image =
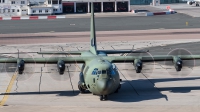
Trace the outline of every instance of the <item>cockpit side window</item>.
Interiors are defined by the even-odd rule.
[[[103,72],[100,70],[99,69],[98,74],[101,74]]]
[[[110,74],[113,75],[115,74],[116,67],[113,63],[111,68],[110,66],[110,70],[109,68],[110,71]]]
[[[107,69],[107,74],[111,74],[111,69]]]
[[[112,69],[116,69],[116,65],[114,64],[112,64]]]
[[[106,74],[107,73],[106,70],[102,70],[102,74]]]

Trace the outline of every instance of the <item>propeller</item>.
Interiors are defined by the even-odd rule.
[[[58,64],[47,64],[45,65],[47,69],[47,73],[49,74],[51,78],[57,81],[65,81],[69,79],[74,76],[74,74],[77,70],[79,66],[76,64],[68,64],[61,60],[60,60],[56,63]],[[48,62],[49,61],[53,58],[57,57],[64,58],[71,57],[71,55],[70,54],[66,55],[61,55],[53,54],[48,58]]]
[[[0,63],[0,73],[1,73],[5,72],[5,68],[4,70],[5,66],[5,63]],[[8,57],[4,55],[0,55],[0,58],[6,58]]]
[[[9,54],[9,57],[8,55],[7,60],[14,58],[17,58],[22,61],[19,61],[19,63],[5,63],[4,66],[4,70],[2,70],[8,74],[8,76],[12,77],[15,72],[17,73],[17,80],[20,81],[24,81],[29,79],[35,72],[35,63],[30,64],[23,61],[23,58],[32,58],[34,60],[33,56],[30,54],[26,52],[16,52],[18,53]],[[23,69],[19,69],[21,68],[23,67]]]
[[[152,74],[155,67],[155,63],[153,58],[151,54],[152,53],[147,52],[145,53],[130,53],[125,56],[135,56],[139,58],[135,59],[132,63],[129,63],[125,64],[125,67],[127,70],[128,75],[131,77],[136,76],[132,74],[135,74],[131,71],[128,70],[135,69],[135,73],[141,73],[147,77],[148,77]],[[149,62],[142,62],[142,60],[140,58],[144,56],[147,56],[152,57]]]
[[[189,75],[192,71],[192,70],[195,65],[195,61],[194,59],[190,60],[182,60],[177,56],[180,55],[192,55],[192,53],[186,49],[182,48],[177,48],[172,50],[166,55],[172,55],[176,56],[173,61],[165,61],[165,68],[169,74],[175,77],[181,77]]]

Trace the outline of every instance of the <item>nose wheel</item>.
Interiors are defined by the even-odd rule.
[[[78,88],[80,92],[81,93],[85,93],[86,90],[84,89],[80,86],[78,86]]]
[[[101,101],[106,100],[107,100],[107,95],[100,95],[100,99]]]

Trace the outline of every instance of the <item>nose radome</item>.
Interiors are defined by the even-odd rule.
[[[110,90],[109,92],[110,88],[111,86],[112,88],[112,84],[110,79],[100,79],[102,80],[98,80],[97,83],[98,90],[102,95],[106,95],[109,94]]]
[[[110,75],[108,74],[101,74],[99,78],[102,79],[110,79]]]
[[[101,74],[101,78],[106,79],[108,78],[108,75],[106,74]]]

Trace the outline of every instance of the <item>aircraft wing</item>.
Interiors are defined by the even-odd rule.
[[[176,60],[180,59],[183,60],[189,60],[200,59],[200,55],[176,55],[178,56],[170,55],[157,55],[153,56],[110,56],[105,58],[111,62],[122,63],[130,62],[134,62],[134,60],[138,59],[142,61],[143,62],[159,61],[163,61]]]
[[[82,55],[80,54],[86,51],[46,51],[44,52],[37,52],[38,54],[42,54],[46,55],[44,54],[49,55],[54,55],[52,54],[57,55]]]
[[[103,52],[107,54],[114,54],[127,53],[146,53],[150,51],[146,50],[148,51],[142,50],[98,50],[98,52]]]
[[[20,60],[22,60],[26,63],[36,63],[51,64],[55,64],[60,60],[64,61],[66,63],[86,63],[84,62],[90,59],[86,57],[63,57],[65,58],[59,57],[54,57],[52,58],[18,58],[20,59],[16,58],[0,58],[0,63],[16,63]]]
[[[46,51],[44,52],[37,52],[38,54],[49,55],[82,55],[80,54],[87,51]],[[148,50],[144,51],[146,50],[98,50],[98,53],[102,52],[108,54],[113,54],[128,53],[143,53],[150,52]]]
[[[135,66],[136,73],[140,73],[142,69],[143,63],[143,62],[147,62],[162,61],[172,61],[176,70],[177,71],[181,71],[183,65],[183,61],[181,60],[189,60],[200,59],[200,55],[175,55],[177,56],[173,55],[158,55],[156,56],[117,56],[107,57],[107,60],[111,61],[109,62],[118,63],[125,63],[130,62],[128,63],[133,63],[134,68]]]

